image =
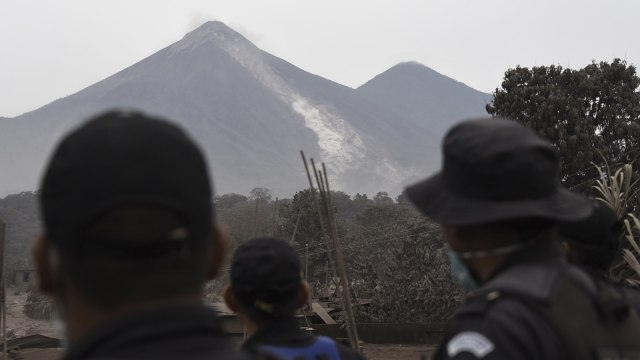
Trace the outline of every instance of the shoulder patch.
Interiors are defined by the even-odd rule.
[[[482,358],[494,350],[495,346],[487,337],[477,332],[466,331],[468,332],[462,332],[454,336],[447,344],[447,352],[449,357],[454,357],[458,354],[464,352],[470,352],[478,359]]]

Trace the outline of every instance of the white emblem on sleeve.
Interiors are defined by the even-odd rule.
[[[453,357],[462,352],[470,352],[478,358],[482,358],[494,350],[495,346],[488,338],[481,334],[476,332],[462,332],[453,337],[447,344],[448,357]]]

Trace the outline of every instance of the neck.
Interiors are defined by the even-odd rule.
[[[236,316],[237,315],[239,320],[243,323],[247,338],[253,335],[259,328],[259,326],[246,315],[241,311],[236,312]]]
[[[103,325],[116,319],[125,317],[132,314],[151,311],[169,307],[178,306],[201,305],[202,301],[199,295],[185,296],[149,301],[143,301],[112,308],[97,307],[81,298],[67,297],[68,301],[64,305],[60,304],[61,314],[66,324],[67,335],[70,343],[76,343]]]
[[[509,267],[510,264],[515,263],[525,262],[532,258],[545,259],[562,258],[559,245],[553,236],[548,233],[544,233],[527,241],[522,248],[510,253],[467,260],[467,264],[472,268],[475,274],[483,284],[489,280],[503,269]]]
[[[476,275],[482,284],[488,281],[504,263],[509,255],[497,255],[495,256],[487,257],[483,258],[471,259],[467,260],[467,263],[470,269],[472,269],[475,275]]]

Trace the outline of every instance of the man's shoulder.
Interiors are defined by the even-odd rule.
[[[152,349],[135,349],[135,351],[130,351],[116,352],[109,354],[89,354],[79,357],[67,355],[62,360],[137,360],[142,358],[147,359],[156,359],[176,358],[194,360],[224,359],[233,360],[282,360],[278,358],[265,356],[242,351],[237,351],[231,348],[215,350],[206,350],[194,348],[190,349],[183,349],[180,351],[175,351],[175,349],[165,349],[168,351],[160,351],[163,349],[159,347]]]
[[[336,348],[341,359],[350,360],[364,360],[365,358],[360,352],[352,347],[337,340],[326,336],[315,336],[316,343],[320,343],[331,344]]]
[[[535,300],[528,300],[520,296],[514,296],[504,293],[491,292],[488,294],[478,295],[469,299],[461,307],[454,315],[452,323],[460,327],[470,326],[488,329],[495,329],[496,331],[509,330],[520,330],[512,335],[520,335],[527,338],[531,333],[540,332],[547,332],[550,327],[547,321],[536,308]]]
[[[469,299],[456,313],[450,322],[443,342],[438,352],[437,359],[485,359],[527,358],[531,355],[535,358],[556,359],[560,352],[561,346],[554,328],[529,304],[518,296],[507,296],[489,292],[488,294],[477,295]]]
[[[568,282],[575,285],[569,288],[574,288],[582,295],[592,292],[593,284],[587,275],[575,268],[560,264],[549,265],[543,264],[528,264],[521,266],[516,266],[490,282],[468,298],[464,305],[454,315],[454,322],[459,329],[480,329],[495,338],[506,339],[519,343],[524,347],[528,347],[540,341],[559,343],[559,334],[552,311],[572,313],[566,301],[558,301],[558,297],[565,295]]]
[[[325,354],[327,359],[334,359],[337,355],[340,359],[355,360],[361,360],[365,359],[363,355],[356,350],[339,342],[332,338],[324,336],[308,336],[310,337],[291,339],[281,339],[271,342],[254,341],[244,344],[243,348],[255,354],[261,354],[272,355],[278,357],[287,358],[300,352],[306,353],[307,352],[315,353],[319,352]]]
[[[625,294],[629,302],[636,310],[640,315],[640,289],[636,288],[622,287],[623,291]]]
[[[561,261],[552,262],[532,261],[519,264],[514,264],[503,270],[483,286],[474,296],[488,296],[490,300],[496,295],[507,294],[511,296],[520,296],[527,299],[534,299],[540,301],[546,301],[552,297],[557,288],[558,283],[568,278],[580,277],[581,281],[588,277],[580,272],[577,268],[573,268]]]
[[[230,339],[225,335],[215,312],[202,306],[180,306],[153,310],[142,313],[130,314],[125,317],[115,319],[95,330],[80,341],[72,344],[65,355],[65,359],[107,359],[111,358],[126,359],[139,358],[140,353],[151,358],[163,358],[206,359],[210,358],[245,359],[246,355],[239,353],[234,347]]]

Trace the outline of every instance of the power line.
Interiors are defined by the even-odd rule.
[[[427,225],[425,224],[414,228],[405,230],[398,233],[390,234],[385,235],[377,238],[372,239],[366,238],[364,240],[354,243],[351,244],[347,247],[344,249],[348,249],[356,245],[364,244],[365,245],[370,244],[374,244],[379,240],[383,240],[388,238],[391,236],[395,236],[401,234],[405,234],[400,237],[405,236],[407,236],[410,232],[425,226]],[[326,250],[322,250],[311,254],[309,255],[314,255],[326,253],[327,252]]]
[[[355,224],[365,229],[365,233],[366,232],[370,233],[377,230],[387,229],[397,224],[414,220],[424,219],[420,215],[388,223],[387,224],[372,228],[365,228],[365,226],[359,224]],[[322,243],[317,243],[319,244],[310,245],[309,248],[313,248],[326,245]],[[306,251],[306,247],[301,247],[295,250],[299,253]],[[338,239],[344,240],[349,236],[343,236]],[[373,224],[380,224],[385,220],[381,220]]]
[[[350,250],[363,247],[372,245],[376,245],[389,242],[394,241],[412,236],[416,236],[425,235],[430,233],[430,231],[419,232],[421,233],[411,234],[406,234],[390,238],[388,236],[379,238],[372,241],[361,241],[350,245],[344,248],[346,250]],[[310,258],[318,255],[322,255],[328,251],[319,251],[312,253],[307,256]],[[306,258],[306,256],[302,256],[301,258]]]
[[[430,233],[430,231],[425,231],[415,234],[411,234],[411,232],[421,228],[430,225],[428,224],[422,224],[422,225],[396,233],[390,234],[376,238],[372,239],[367,238],[364,240],[353,243],[348,246],[344,247],[344,250],[348,250],[367,246],[368,245],[375,245],[389,242],[408,237],[409,236],[416,236],[425,235]],[[314,252],[307,255],[301,255],[300,259],[312,258],[316,256],[328,253],[329,251],[325,249]],[[230,265],[226,267],[221,269],[219,273],[225,273],[230,271]],[[391,238],[390,236],[395,236]]]
[[[592,166],[579,170],[571,174],[566,175],[567,179],[575,176],[580,175],[590,169],[593,169],[594,165],[598,167],[609,163],[605,160],[603,160],[603,161],[597,164],[593,163]],[[631,148],[630,149],[619,154],[618,153],[618,157],[629,154],[635,151],[640,150],[640,146]],[[577,187],[585,184],[591,181],[599,179],[599,177],[595,177],[595,178],[588,179],[578,184],[571,186],[570,189],[573,189]]]

